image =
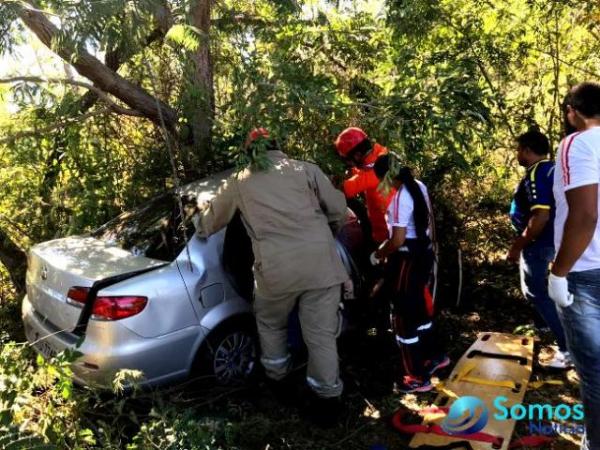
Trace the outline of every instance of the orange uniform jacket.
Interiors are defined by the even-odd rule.
[[[379,181],[373,168],[375,162],[379,156],[387,154],[388,149],[378,144],[374,144],[373,149],[366,157],[362,167],[352,169],[352,176],[344,182],[343,187],[344,192],[347,198],[352,198],[362,193],[365,193],[367,212],[372,228],[372,237],[376,243],[380,243],[384,241],[388,238],[388,231],[385,219],[386,210],[395,192],[393,188],[388,195],[383,195],[378,189]]]

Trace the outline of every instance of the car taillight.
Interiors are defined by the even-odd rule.
[[[68,292],[67,297],[67,303],[71,304],[75,306],[82,307],[86,300],[89,292],[89,287],[71,287]]]
[[[118,320],[133,316],[141,312],[145,307],[147,303],[147,297],[137,296],[98,296],[95,301],[92,310],[92,319],[101,320]],[[82,307],[86,302],[89,291],[89,287],[73,287],[69,289],[67,296],[67,302],[75,306]]]
[[[127,318],[135,315],[141,312],[145,307],[147,303],[147,298],[138,296],[109,296],[105,297],[98,297],[94,304],[92,312],[92,318],[102,320],[117,320]]]

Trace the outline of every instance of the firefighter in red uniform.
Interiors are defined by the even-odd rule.
[[[388,153],[388,149],[376,143],[372,143],[365,132],[361,128],[350,127],[341,132],[334,143],[339,154],[346,162],[352,166],[350,177],[343,182],[343,190],[351,208],[357,213],[366,232],[370,229],[371,243],[365,256],[365,262],[371,252],[377,249],[388,237],[388,230],[385,218],[387,208],[396,191],[394,188],[385,195],[379,189],[380,181],[376,175],[374,169],[375,162],[379,157]],[[385,336],[389,323],[389,305],[383,296],[378,295],[383,284],[383,274],[380,266],[373,266],[367,263],[364,268],[370,291],[369,296],[370,300],[363,311],[366,321],[364,325],[368,336]],[[363,194],[366,202],[367,218],[362,213],[362,206],[357,208],[351,201]]]
[[[344,130],[336,139],[335,145],[338,152],[352,167],[352,176],[344,181],[343,190],[347,199],[352,199],[364,193],[366,202],[367,212],[371,229],[372,239],[377,246],[386,240],[388,236],[385,214],[389,203],[395,191],[384,194],[378,190],[380,181],[375,174],[373,167],[378,157],[388,153],[388,149],[376,143],[372,143],[365,132],[359,128],[351,127]]]

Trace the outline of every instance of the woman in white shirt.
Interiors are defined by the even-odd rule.
[[[432,246],[432,209],[426,186],[421,181],[414,179],[411,171],[407,166],[397,170],[390,168],[390,157],[386,154],[376,161],[374,169],[378,178],[383,179],[389,170],[393,170],[391,178],[393,186],[397,190],[388,207],[386,216],[389,238],[371,256],[371,263],[378,264],[385,261],[385,292],[390,300],[392,311],[392,325],[401,354],[403,374],[396,383],[396,389],[401,392],[429,392],[433,387],[430,381],[431,375],[437,370],[450,364],[450,360],[443,354],[433,335],[433,306],[428,284],[433,265],[434,257]]]

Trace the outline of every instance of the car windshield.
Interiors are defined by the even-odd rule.
[[[135,254],[165,261],[173,261],[185,246],[185,241],[179,205],[176,196],[171,193],[162,195],[151,200],[138,208],[120,215],[94,231],[91,235],[95,238],[109,242]],[[193,235],[193,229],[192,223],[186,222],[186,230],[188,239]]]

